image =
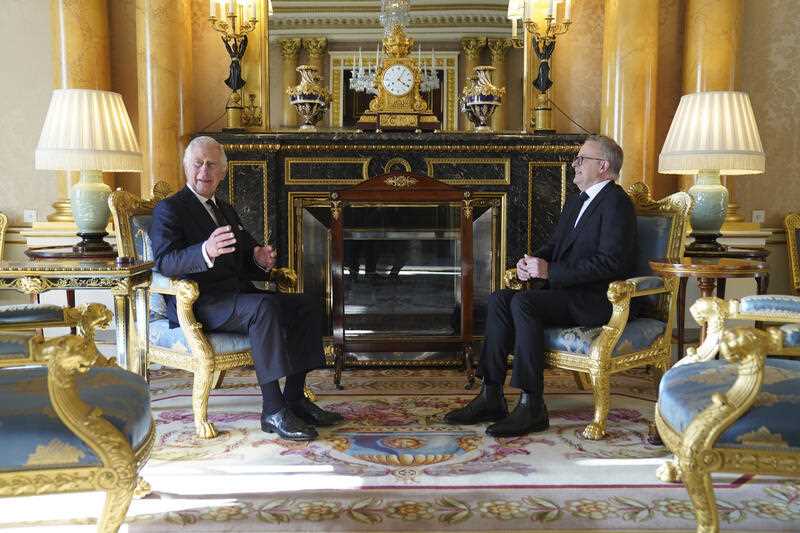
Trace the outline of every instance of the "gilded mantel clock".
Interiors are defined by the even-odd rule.
[[[432,131],[440,128],[440,123],[420,94],[419,88],[421,79],[419,66],[409,55],[414,43],[413,39],[407,37],[402,27],[397,24],[383,43],[384,50],[388,55],[383,61],[376,74],[375,82],[378,93],[369,104],[369,110],[364,112],[356,124],[357,128],[366,131]]]

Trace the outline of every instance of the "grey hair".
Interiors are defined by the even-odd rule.
[[[217,141],[211,137],[207,136],[200,136],[191,140],[184,151],[183,162],[184,171],[188,174],[191,163],[192,154],[196,148],[203,146],[214,146],[218,147],[220,155],[220,164],[222,169],[227,169],[227,158],[223,146]]]
[[[609,137],[602,135],[591,135],[584,141],[594,143],[599,146],[603,157],[609,164],[609,168],[608,172],[617,179],[623,163],[623,150],[616,141]]]

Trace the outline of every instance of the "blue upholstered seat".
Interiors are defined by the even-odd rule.
[[[54,322],[63,320],[63,312],[62,307],[56,305],[42,304],[17,304],[15,305],[4,305],[0,306],[0,323],[5,324],[17,324],[33,322]]]
[[[190,353],[186,338],[181,327],[170,329],[169,322],[165,317],[150,321],[149,330],[150,345],[186,353]],[[228,333],[222,333],[208,332],[206,337],[215,353],[226,353],[246,351],[250,350],[250,342],[247,335]]]
[[[34,337],[34,333],[0,333],[0,362],[7,360],[25,358],[29,357],[30,353],[30,340]]]
[[[666,324],[662,321],[646,318],[639,318],[627,323],[619,340],[612,353],[612,357],[626,354],[645,349],[651,345],[664,331]],[[588,355],[591,344],[602,331],[602,327],[571,327],[569,328],[546,328],[545,333],[545,346],[547,350],[562,351],[577,354]]]
[[[56,415],[48,395],[47,367],[32,367],[5,369],[0,372],[0,432],[2,439],[3,452],[0,456],[0,471],[18,471],[30,469],[73,467],[80,465],[101,465],[101,461]],[[135,451],[142,445],[148,436],[152,422],[148,385],[140,376],[117,367],[105,368],[94,368],[76,378],[77,386],[81,399],[89,405],[100,408],[105,418],[125,435]]]
[[[780,295],[771,295],[763,295],[747,296],[741,299],[739,305],[739,313],[767,315],[772,314],[785,314],[787,313],[800,314],[800,296]]]
[[[783,346],[787,348],[793,348],[800,347],[800,324],[785,324],[779,327],[783,334]]]
[[[768,358],[765,364],[764,381],[753,406],[721,435],[715,447],[739,447],[773,449],[783,449],[787,447],[800,447],[800,360],[789,360]],[[683,434],[692,419],[711,404],[711,398],[714,393],[722,393],[730,389],[737,376],[736,366],[722,360],[702,362],[675,366],[664,375],[660,384],[659,399],[659,413],[674,431]]]

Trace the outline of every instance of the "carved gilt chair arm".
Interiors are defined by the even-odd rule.
[[[723,331],[720,337],[720,352],[725,359],[736,366],[737,377],[729,390],[711,395],[711,404],[693,418],[684,432],[681,445],[687,456],[693,452],[711,448],[722,433],[749,409],[755,401],[763,381],[766,354],[781,349],[783,339],[777,327],[764,331],[752,327]]]
[[[297,291],[297,274],[293,269],[286,267],[274,268],[269,272],[269,280],[275,284],[279,292],[289,293]]]
[[[590,358],[601,360],[610,360],[613,351],[627,324],[630,314],[631,302],[633,298],[662,294],[672,292],[672,286],[662,278],[657,276],[642,276],[611,282],[606,295],[612,306],[612,314],[607,324],[603,326],[602,331],[592,343],[590,350]]]
[[[696,348],[692,347],[688,348],[686,357],[675,363],[680,365],[711,360],[718,354],[722,335],[727,321],[737,316],[739,302],[735,300],[725,300],[715,297],[705,297],[697,300],[690,308],[690,312],[695,321],[701,326],[706,325],[706,337],[702,344]]]
[[[76,376],[87,372],[94,366],[117,366],[113,360],[109,361],[99,355],[92,340],[81,336],[67,335],[37,344],[36,357],[47,361],[48,369],[48,390],[51,402],[58,417],[69,429],[89,446],[107,467],[111,468],[119,478],[119,482],[133,483],[135,474],[135,458],[130,444],[124,434],[106,419],[102,411],[85,403],[80,397],[76,384]]]

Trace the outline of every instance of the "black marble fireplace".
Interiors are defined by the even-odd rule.
[[[477,277],[475,295],[486,295],[499,286],[504,267],[512,267],[523,253],[529,252],[545,241],[552,231],[567,196],[578,191],[572,183],[573,171],[570,165],[585,137],[581,135],[547,135],[448,133],[361,133],[349,132],[242,134],[210,134],[224,145],[228,159],[228,175],[218,192],[235,206],[244,223],[254,236],[270,242],[279,250],[279,263],[296,269],[303,290],[319,295],[332,323],[331,255],[330,238],[332,195],[378,175],[401,171],[425,175],[462,189],[490,210],[476,227],[478,241],[492,264],[491,275]],[[480,321],[476,321],[475,336],[479,339],[483,334]],[[380,249],[379,258],[392,258],[392,252]],[[432,245],[421,241],[416,245],[423,250]],[[356,282],[351,290],[363,290],[362,285]],[[390,278],[392,272],[388,270],[382,274]]]

